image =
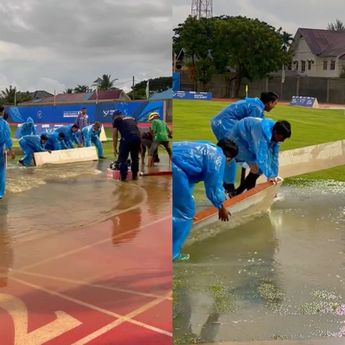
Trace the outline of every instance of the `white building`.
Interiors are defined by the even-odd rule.
[[[314,77],[339,77],[345,65],[345,32],[341,32],[317,29],[298,28],[291,47],[294,52],[293,61],[291,66],[291,70],[296,72],[300,75]]]

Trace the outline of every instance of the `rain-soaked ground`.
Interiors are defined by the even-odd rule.
[[[326,338],[345,336],[345,184],[330,181],[322,182],[300,182],[296,185],[286,185],[281,188],[278,197],[269,213],[211,239],[197,243],[184,249],[191,254],[191,262],[174,264],[174,344],[210,343],[218,341],[243,341],[284,339],[291,340]]]
[[[116,214],[119,209],[119,198],[124,199],[118,184],[104,176],[104,172],[110,164],[106,161],[99,162],[86,162],[82,163],[28,168],[10,165],[8,169],[7,186],[7,194],[0,204],[0,223],[6,225],[13,241],[23,237],[28,240],[36,236],[44,236],[58,231],[100,222]],[[140,201],[141,195],[134,193],[133,197],[127,198],[129,205]],[[128,186],[127,197],[131,194]]]
[[[13,164],[8,167],[7,192],[6,197],[0,201],[0,345],[48,345],[95,344],[99,345],[118,344],[154,344],[167,345],[172,343],[171,288],[172,267],[171,259],[171,176],[149,176],[125,183],[108,178],[106,172],[110,162],[104,161],[31,168],[23,168]]]

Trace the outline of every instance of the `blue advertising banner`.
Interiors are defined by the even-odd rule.
[[[158,100],[156,101],[143,101],[121,102],[114,102],[94,104],[87,104],[55,105],[46,105],[10,107],[6,109],[9,115],[9,122],[22,123],[26,121],[28,117],[31,117],[35,123],[61,123],[65,124],[70,123],[74,123],[81,108],[86,108],[89,118],[89,122],[99,121],[103,123],[112,123],[112,116],[115,110],[120,110],[123,114],[133,116],[137,122],[147,122],[148,116],[150,113],[154,111],[159,113],[162,119],[164,119],[164,101]]]
[[[164,117],[164,101],[138,101],[136,102],[126,102],[106,103],[102,103],[97,105],[96,116],[96,121],[99,121],[103,123],[111,123],[113,114],[117,110],[121,111],[124,114],[135,118],[137,122],[148,122],[148,117],[151,112],[158,112],[162,120]]]
[[[313,97],[297,96],[293,96],[290,102],[290,105],[294,106],[313,107],[317,107],[318,105],[318,103],[317,98]]]
[[[9,122],[15,122],[20,123],[25,122],[28,117],[31,117],[35,123],[74,123],[76,119],[81,108],[86,108],[87,112],[89,116],[89,122],[95,122],[96,104],[76,104],[78,105],[73,104],[71,105],[46,105],[10,107],[6,109],[9,115]]]
[[[173,72],[173,76],[172,87],[173,91],[179,91],[180,89],[181,80],[181,76],[180,72]]]
[[[52,133],[56,129],[64,125],[52,124],[36,124],[35,127],[36,131],[36,135],[39,135],[43,133]],[[19,139],[21,137],[20,135],[20,131],[22,124],[18,124],[15,134],[15,138]]]
[[[182,99],[201,100],[211,100],[212,98],[212,93],[210,92],[204,92],[186,91],[174,91],[173,94],[173,98],[176,99]]]

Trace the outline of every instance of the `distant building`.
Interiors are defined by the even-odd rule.
[[[123,90],[116,88],[106,90],[100,90],[91,92],[81,93],[65,93],[61,94],[53,95],[45,91],[36,91],[33,93],[33,100],[31,101],[20,103],[25,105],[34,104],[56,104],[77,103],[81,103],[88,102],[93,103],[96,101],[114,101],[118,100],[123,101],[129,101],[130,99],[127,95]]]
[[[296,72],[300,75],[312,77],[339,77],[345,65],[345,32],[340,32],[327,30],[317,29],[299,28],[296,33],[291,47],[294,53],[292,63],[290,67],[291,70]]]
[[[42,90],[37,90],[35,91],[30,93],[33,102],[38,101],[45,98],[52,96],[54,95],[46,91]]]

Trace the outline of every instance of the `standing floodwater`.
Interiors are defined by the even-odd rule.
[[[0,201],[0,219],[1,231],[0,236],[10,236],[12,241],[26,241],[49,235],[73,228],[84,226],[103,221],[130,207],[139,203],[143,200],[144,196],[137,184],[129,184],[125,186],[106,177],[105,170],[110,163],[103,161],[99,162],[90,162],[61,165],[53,165],[36,168],[27,168],[10,165],[8,169],[7,190],[6,197]]]
[[[333,337],[345,336],[345,183],[325,182],[305,183],[295,186],[283,186],[270,212],[243,225],[208,240],[197,243],[185,250],[192,255],[189,263],[174,264],[174,344],[191,344],[197,342],[266,340],[279,339],[304,339],[324,336]]]

